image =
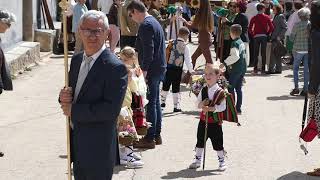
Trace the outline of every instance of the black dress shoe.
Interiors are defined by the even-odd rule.
[[[275,71],[274,75],[275,74],[282,74],[282,72],[280,71]]]
[[[182,110],[177,108],[174,108],[173,112],[182,112]]]
[[[2,152],[0,152],[0,157],[3,157],[4,155],[4,153]]]

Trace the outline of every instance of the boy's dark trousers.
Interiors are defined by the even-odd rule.
[[[180,91],[180,85],[182,72],[182,68],[168,67],[166,72],[165,79],[163,83],[162,91],[169,91],[170,89],[171,84],[172,86],[172,93],[179,93]]]
[[[223,135],[222,126],[217,123],[208,123],[207,135],[207,139],[210,138],[213,146],[213,149],[217,151],[221,151],[224,150],[223,145]],[[197,142],[196,147],[199,148],[204,148],[204,142],[205,126],[205,122],[200,120],[198,125],[197,136]]]

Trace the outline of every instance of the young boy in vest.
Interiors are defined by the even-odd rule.
[[[188,168],[195,169],[200,167],[204,150],[205,141],[204,141],[206,121],[206,115],[208,119],[207,134],[206,140],[210,138],[214,149],[217,153],[218,158],[219,162],[219,170],[222,171],[226,170],[227,167],[225,161],[223,142],[223,134],[222,127],[221,114],[226,108],[225,91],[217,84],[218,77],[220,76],[220,72],[219,65],[214,64],[210,64],[205,67],[205,80],[207,85],[203,87],[197,98],[197,105],[199,109],[202,109],[198,126],[197,135],[197,142],[195,150],[196,153],[193,161]]]
[[[242,27],[238,24],[234,24],[233,26],[232,24],[230,31],[230,35],[233,40],[231,47],[230,54],[224,62],[223,64],[227,67],[227,69],[229,76],[228,80],[230,85],[228,89],[229,93],[231,93],[232,94],[234,98],[237,97],[236,102],[236,109],[238,114],[241,114],[242,112],[241,108],[242,104],[242,85],[243,79],[247,69],[246,60],[246,50],[245,45],[241,39],[240,36],[242,32]],[[235,95],[235,90],[236,91],[236,97]]]
[[[174,108],[173,112],[180,112],[182,111],[180,105],[181,98],[180,95],[180,87],[181,77],[183,69],[184,64],[186,64],[188,71],[192,74],[194,74],[193,66],[191,62],[190,50],[189,49],[186,42],[187,42],[190,33],[187,27],[182,27],[179,29],[178,38],[170,43],[172,43],[173,44],[169,44],[166,50],[170,52],[167,58],[167,69],[161,93],[161,107],[165,107],[166,106],[165,101],[170,89],[171,84],[172,85],[172,89]]]

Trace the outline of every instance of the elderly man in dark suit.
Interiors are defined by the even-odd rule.
[[[116,140],[117,136],[116,129],[116,122],[126,90],[127,84],[127,70],[117,57],[106,48],[105,44],[108,34],[108,19],[104,13],[93,10],[86,12],[81,18],[79,28],[80,36],[84,45],[84,52],[76,55],[72,59],[69,73],[70,79],[70,87],[62,89],[60,93],[60,101],[61,107],[65,115],[71,116],[72,128],[71,144],[73,161],[74,176],[76,180],[107,180],[112,179],[113,169],[116,157]]]
[[[12,83],[11,76],[8,65],[6,62],[3,50],[2,51],[1,44],[0,44],[0,94],[2,94],[3,90],[9,90],[9,91],[13,89]],[[11,24],[11,23],[15,22],[15,15],[9,12],[4,10],[0,10],[0,33],[4,33],[10,28]],[[4,153],[0,152],[0,157],[4,157]],[[1,43],[1,39],[0,38],[0,43]]]
[[[162,144],[162,140],[160,135],[161,131],[162,114],[160,105],[159,92],[159,85],[161,80],[163,80],[166,69],[165,54],[165,46],[164,33],[162,28],[158,21],[152,16],[147,13],[147,9],[142,2],[137,0],[132,0],[134,1],[130,2],[127,8],[128,14],[134,21],[140,24],[136,44],[136,48],[138,52],[139,62],[143,71],[147,83],[148,89],[148,93],[147,97],[149,101],[147,105],[147,114],[146,119],[152,123],[152,127],[148,129],[147,135],[142,139],[139,142],[135,147],[141,148],[145,148],[152,149],[156,147],[154,146]]]

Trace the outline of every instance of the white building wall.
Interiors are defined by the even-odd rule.
[[[23,33],[22,34],[23,29],[22,25],[23,9],[23,0],[0,0],[0,9],[5,9],[15,14],[17,18],[17,22],[12,24],[11,28],[5,33],[4,34],[0,34],[0,36],[2,40],[2,47],[5,49],[11,47],[15,45],[19,42],[22,41]],[[54,22],[56,19],[56,2],[59,0],[47,0],[49,10],[53,20]],[[33,25],[35,30],[37,27],[36,23],[37,11],[37,0],[33,0]],[[43,27],[44,27],[43,23],[43,19],[41,22]]]
[[[20,41],[22,41],[22,0],[0,0],[0,9],[5,9],[15,14],[16,16],[17,22],[12,24],[10,29],[5,33],[0,35],[2,42],[2,47],[5,49],[15,44]]]

